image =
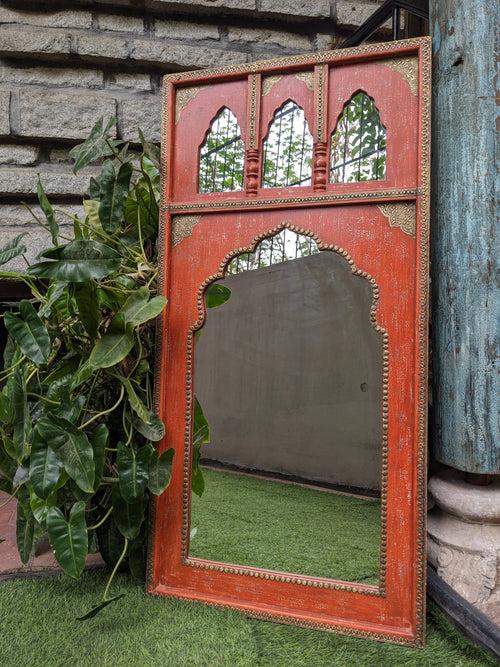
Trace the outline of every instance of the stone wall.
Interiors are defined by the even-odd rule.
[[[99,116],[115,117],[117,137],[136,142],[138,125],[151,140],[159,140],[160,122],[159,86],[162,73],[246,62],[280,55],[334,48],[339,39],[365,20],[374,10],[376,1],[348,2],[341,0],[143,0],[139,2],[132,0],[2,0],[0,6],[0,245],[22,230],[27,232],[28,258],[40,252],[43,241],[39,227],[20,202],[35,203],[37,174],[41,175],[47,195],[62,208],[76,211],[93,169],[89,168],[73,176],[68,156],[70,148],[84,139]],[[70,220],[60,213],[60,222]]]

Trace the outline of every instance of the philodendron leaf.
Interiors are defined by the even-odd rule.
[[[100,180],[100,193],[99,218],[105,231],[111,234],[115,231],[122,221],[125,199],[128,193],[131,176],[133,167],[131,162],[125,162],[120,165],[117,172],[114,163],[109,160],[104,163]]]
[[[213,283],[206,288],[205,295],[205,301],[207,308],[213,308],[218,307],[228,301],[231,296],[231,290],[225,286],[221,284],[217,283]]]
[[[124,359],[130,352],[134,344],[134,337],[133,328],[130,326],[121,331],[113,331],[102,336],[96,343],[89,357],[89,364],[94,368],[108,368],[115,365]]]
[[[12,259],[25,253],[27,249],[24,243],[20,241],[26,236],[26,232],[18,235],[6,243],[0,250],[0,266],[7,263]]]
[[[68,522],[58,507],[50,507],[47,513],[47,527],[50,543],[57,561],[65,573],[76,579],[80,576],[84,568],[88,551],[88,537],[85,516],[85,502],[79,501],[72,506]]]
[[[119,312],[124,318],[126,322],[134,326],[139,325],[156,317],[161,313],[166,303],[166,298],[162,296],[156,296],[149,300],[149,291],[147,287],[142,287],[131,294]]]
[[[55,219],[55,215],[54,210],[49,201],[44,190],[39,176],[38,175],[37,191],[39,203],[47,221],[53,244],[56,246],[58,245],[58,231],[59,233],[58,225]]]
[[[40,256],[55,261],[44,261],[32,265],[27,269],[28,274],[41,278],[48,278],[68,282],[83,282],[92,278],[97,280],[105,277],[117,270],[121,262],[120,255],[106,244],[93,240],[80,239],[72,241],[66,245],[51,249],[41,254]]]
[[[33,547],[33,541],[35,526],[35,519],[33,514],[30,509],[26,511],[19,503],[17,509],[16,532],[16,539],[18,551],[23,564],[25,564],[29,561]]]
[[[128,398],[130,405],[136,414],[138,415],[140,419],[146,422],[149,422],[152,414],[138,396],[133,387],[132,383],[124,376],[118,373],[117,376],[125,388]]]
[[[108,139],[114,147],[118,142],[109,139],[110,129],[116,122],[115,118],[110,119],[103,129],[103,119],[101,118],[96,123],[92,129],[90,134],[86,141],[76,146],[70,151],[69,155],[75,162],[73,169],[75,174],[81,169],[94,161],[112,154],[112,149],[108,143]]]
[[[41,365],[46,363],[50,355],[51,349],[51,342],[47,330],[30,301],[22,300],[19,306],[19,314],[15,314],[7,311],[4,316],[5,325],[10,335],[17,344],[23,353],[37,365]]]
[[[92,447],[85,433],[77,428],[70,421],[52,414],[41,419],[37,425],[37,429],[44,440],[54,451],[62,462],[67,473],[76,483],[81,490],[87,493],[93,493],[93,488],[95,477],[93,453]]]
[[[95,281],[88,281],[83,283],[79,283],[75,286],[74,293],[75,300],[79,311],[80,318],[86,330],[92,339],[96,339],[97,335],[100,314]]]
[[[48,496],[47,499],[42,499],[37,496],[35,492],[30,490],[30,506],[36,521],[40,524],[45,522],[49,508],[54,507],[57,503],[57,491],[55,491]]]
[[[25,376],[25,371],[18,366],[14,371],[10,386],[11,390],[11,398],[13,413],[13,435],[12,440],[13,450],[15,457],[18,461],[22,461],[29,452],[31,437],[31,420],[27,400]]]
[[[164,452],[160,455],[156,450],[152,452],[149,463],[149,474],[148,489],[155,495],[160,495],[166,489],[170,482],[171,476],[172,463],[174,455],[174,449],[171,448]]]
[[[37,496],[41,499],[46,499],[56,486],[62,470],[62,463],[58,456],[47,444],[35,427],[30,460],[30,480]]]
[[[102,479],[105,461],[105,450],[109,434],[107,426],[104,424],[99,424],[92,433],[90,437],[90,443],[91,443],[94,455],[94,469],[95,473],[94,490],[97,491]]]
[[[129,539],[134,539],[139,533],[141,525],[144,519],[144,512],[147,505],[147,498],[143,496],[131,503],[127,503],[122,496],[118,484],[113,484],[112,496],[113,512],[114,520],[119,530],[123,536]]]
[[[210,443],[210,437],[209,426],[200,404],[197,398],[195,398],[193,433],[193,445],[200,445]]]
[[[149,473],[149,461],[151,450],[146,446],[142,447],[136,451],[131,447],[119,442],[117,449],[117,464],[119,480],[119,486],[122,498],[128,503],[132,503],[143,495],[148,483]]]
[[[112,603],[119,600],[125,596],[125,593],[121,593],[100,603],[100,604],[92,608],[89,612],[82,616],[77,618],[76,620],[83,621],[88,620],[94,617],[102,610]]]
[[[151,413],[148,422],[143,421],[138,417],[132,414],[132,422],[135,429],[142,435],[149,440],[155,442],[159,441],[165,436],[165,427],[163,423],[156,414]]]

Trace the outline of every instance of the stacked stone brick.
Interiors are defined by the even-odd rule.
[[[37,254],[44,243],[43,235],[30,214],[19,202],[36,202],[36,180],[39,173],[52,201],[69,213],[79,210],[78,203],[94,170],[91,166],[74,176],[67,152],[85,138],[98,117],[116,118],[116,133],[119,138],[137,142],[137,126],[152,140],[159,141],[160,125],[159,85],[162,73],[214,66],[223,66],[283,55],[333,48],[344,35],[361,23],[375,10],[374,1],[348,2],[341,0],[145,0],[140,3],[130,0],[2,0],[0,4],[0,245],[21,231],[27,232],[28,258]],[[71,220],[61,211],[60,222]]]

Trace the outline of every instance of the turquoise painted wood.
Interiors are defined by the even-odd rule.
[[[433,48],[433,154],[432,276],[433,400],[434,423],[432,448],[435,458],[442,463],[473,473],[500,473],[500,441],[498,429],[498,370],[494,372],[498,337],[499,301],[495,279],[498,244],[496,236],[495,180],[496,176],[495,153],[495,28],[499,23],[499,4],[494,0],[430,0],[430,13]]]

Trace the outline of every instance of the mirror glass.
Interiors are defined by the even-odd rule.
[[[262,183],[263,187],[290,187],[311,185],[311,179],[313,148],[313,139],[303,110],[294,101],[288,101],[277,110],[270,125],[268,133],[263,145],[263,174]]]
[[[332,251],[320,251],[313,239],[286,229],[260,242],[253,252],[235,257],[227,266],[226,275],[206,290],[206,321],[196,335],[194,361],[195,416],[193,438],[193,489],[191,507],[190,557],[284,572],[377,585],[379,574],[380,530],[380,486],[382,423],[382,338],[371,323],[372,284],[352,272],[346,258]]]
[[[346,105],[338,121],[337,126],[331,137],[330,168],[330,181],[334,183],[343,183],[376,180],[384,180],[386,176],[386,130],[381,122],[378,110],[372,98],[360,91],[353,96]]]
[[[199,193],[235,191],[241,190],[243,185],[244,155],[244,146],[239,125],[235,116],[228,108],[224,107],[211,123],[199,152]]]

